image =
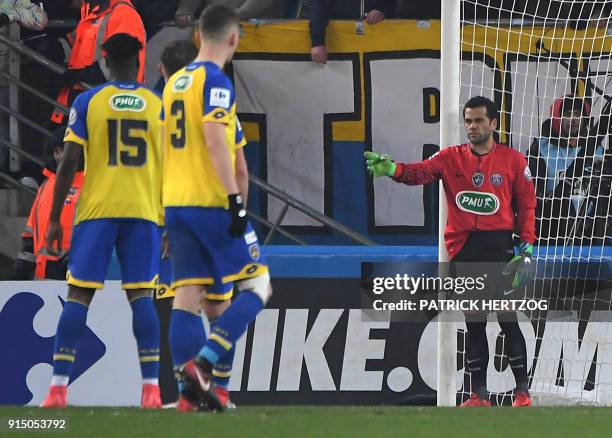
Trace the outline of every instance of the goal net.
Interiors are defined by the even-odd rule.
[[[612,223],[609,219],[612,178],[612,157],[608,155],[612,98],[612,0],[461,0],[461,105],[471,96],[480,95],[493,99],[500,109],[498,140],[525,154],[535,184],[538,202],[536,231],[539,237],[536,249],[537,268],[535,281],[528,286],[527,295],[548,299],[549,311],[520,314],[520,324],[527,343],[530,390],[536,404],[561,405],[587,404],[612,405],[612,303],[610,296],[610,263],[612,259]],[[488,373],[488,387],[494,402],[506,405],[511,399],[514,383],[504,346],[504,338],[495,317],[491,315],[487,329],[490,353]],[[456,386],[462,399],[469,397],[469,375],[459,370]],[[460,328],[458,338],[459,368],[465,369],[465,333]]]

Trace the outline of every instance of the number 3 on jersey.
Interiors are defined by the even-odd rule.
[[[186,139],[185,134],[186,134],[185,125],[185,112],[184,101],[180,100],[172,101],[171,110],[171,115],[176,117],[176,129],[175,133],[171,134],[171,143],[173,147],[177,149],[184,148],[186,143]]]
[[[112,119],[107,120],[108,126],[108,136],[109,140],[108,145],[109,151],[108,166],[116,166],[119,162],[123,165],[137,167],[143,166],[146,162],[147,158],[147,144],[144,137],[148,129],[148,122],[145,120],[138,120],[124,119],[120,120]],[[121,151],[119,151],[119,144],[121,144]]]

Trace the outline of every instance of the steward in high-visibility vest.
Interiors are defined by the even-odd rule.
[[[138,82],[144,82],[146,35],[142,19],[130,0],[83,0],[81,7],[81,18],[76,28],[67,38],[71,48],[68,64],[68,69],[60,78],[63,86],[57,98],[57,103],[66,107],[70,106],[77,95],[84,91],[79,82],[95,85],[107,82],[109,73],[104,60],[102,46],[105,41],[111,36],[118,33],[126,33],[137,38],[143,47],[139,55],[139,67]],[[51,116],[52,122],[59,124],[65,122],[66,115],[56,109]]]
[[[27,221],[26,227],[22,234],[22,248],[18,255],[12,277],[13,280],[49,279],[64,280],[66,276],[67,264],[67,254],[69,250],[74,216],[80,192],[84,179],[84,173],[81,169],[76,174],[62,211],[61,220],[63,235],[61,254],[50,254],[46,249],[45,235],[47,230],[52,205],[55,182],[55,163],[49,163],[42,172],[47,178],[39,188]],[[63,149],[63,129],[58,129],[49,142],[53,150],[55,161],[60,162]]]

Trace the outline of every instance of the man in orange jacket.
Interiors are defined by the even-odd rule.
[[[58,255],[47,253],[45,235],[47,230],[55,183],[55,168],[62,158],[64,144],[63,140],[64,129],[58,128],[50,139],[49,146],[53,149],[54,160],[44,168],[43,173],[47,178],[40,187],[30,213],[25,230],[22,234],[22,248],[15,263],[12,279],[16,280],[49,279],[64,280],[66,276],[67,264],[67,253],[70,247],[70,243],[74,213],[84,178],[82,169],[76,174],[62,212],[61,221],[63,235],[62,248],[65,252]]]
[[[60,78],[63,87],[57,98],[57,103],[66,107],[70,106],[77,95],[84,90],[78,83],[82,82],[92,85],[98,85],[108,81],[109,75],[102,52],[102,44],[111,36],[118,33],[126,33],[138,39],[143,47],[139,55],[139,66],[138,82],[144,82],[146,35],[141,17],[130,0],[83,0],[81,6],[81,18],[75,30],[69,35],[67,39],[71,49],[68,61],[68,69]],[[52,123],[60,124],[65,122],[65,114],[56,109],[53,113],[51,119]]]

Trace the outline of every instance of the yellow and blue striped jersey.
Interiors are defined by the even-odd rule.
[[[237,116],[236,115],[236,119],[235,142],[235,148],[241,148],[247,144],[247,140],[245,136]],[[165,224],[165,220],[164,213],[162,207],[162,214],[159,221],[159,225],[164,226]],[[175,296],[173,294],[167,296]]]
[[[75,223],[90,219],[107,218],[120,218],[143,219],[157,223],[160,217],[161,205],[161,152],[159,121],[162,100],[156,93],[141,85],[130,83],[110,82],[82,93],[75,100],[69,114],[69,121],[64,140],[82,145],[85,159],[85,177],[75,217]]]
[[[231,81],[218,66],[210,62],[194,62],[174,74],[168,81],[164,89],[162,114],[164,154],[162,198],[164,206],[227,207],[227,194],[212,164],[203,130],[203,122],[223,123],[226,128],[226,138],[233,169],[235,165],[236,148],[243,146],[246,142],[238,139],[237,131],[235,93]]]

